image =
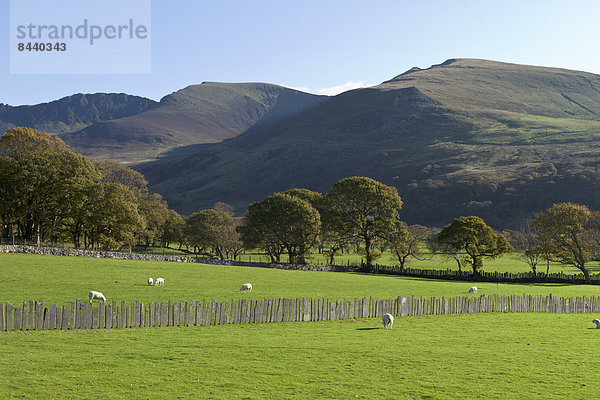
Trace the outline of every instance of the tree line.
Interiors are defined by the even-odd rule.
[[[559,203],[527,220],[520,230],[497,233],[478,216],[460,216],[442,229],[406,224],[399,218],[403,203],[396,188],[366,177],[349,177],[336,182],[330,191],[324,194],[305,189],[294,189],[274,194],[259,202],[251,203],[242,220],[234,218],[233,208],[225,203],[216,203],[213,209],[200,210],[184,218],[169,208],[160,195],[150,193],[145,179],[140,173],[110,161],[94,161],[73,151],[60,139],[30,128],[12,128],[0,138],[0,217],[3,237],[15,236],[36,242],[71,243],[76,247],[100,249],[124,249],[141,244],[167,247],[174,243],[193,252],[223,259],[236,259],[245,249],[260,249],[270,256],[271,262],[279,262],[285,253],[290,263],[304,263],[311,252],[317,250],[333,264],[337,256],[352,247],[363,255],[366,269],[370,269],[385,250],[391,250],[402,269],[411,258],[421,259],[432,254],[441,254],[457,263],[459,270],[470,267],[475,274],[482,270],[484,260],[499,257],[516,249],[535,274],[538,263],[554,261],[579,268],[589,282],[589,261],[600,259],[600,213],[575,203]]]
[[[47,133],[28,128],[14,128],[7,131],[0,139],[0,219],[2,223],[2,237],[17,237],[27,241],[59,243],[70,242],[76,247],[113,249],[130,248],[137,243],[152,243],[160,238],[166,221],[175,218],[175,212],[169,209],[159,194],[149,193],[146,180],[140,173],[111,161],[94,161],[73,151],[62,140]]]

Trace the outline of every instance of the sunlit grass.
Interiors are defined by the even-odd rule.
[[[289,271],[267,268],[224,266],[189,263],[138,261],[77,257],[66,257],[17,254],[0,254],[0,303],[9,302],[16,305],[32,299],[60,305],[71,302],[78,298],[87,299],[89,290],[103,291],[108,301],[133,301],[138,300],[143,302],[200,300],[213,298],[219,301],[243,298],[254,299],[277,298],[312,298],[349,299],[367,297],[382,298],[394,298],[398,296],[451,297],[465,294],[472,283],[457,281],[442,281],[377,274],[302,271]],[[520,284],[502,284],[478,282],[479,294],[521,294],[567,296],[600,295],[600,285]],[[147,277],[164,277],[165,287],[147,287]],[[246,282],[252,282],[254,289],[251,293],[240,292],[239,287]]]
[[[148,328],[90,331],[5,332],[1,334],[0,381],[0,398],[145,399],[149,398],[274,399],[475,399],[553,399],[596,398],[595,382],[600,360],[584,350],[596,348],[600,331],[593,328],[590,314],[493,314],[397,317],[392,330],[385,330],[378,319],[175,328]]]

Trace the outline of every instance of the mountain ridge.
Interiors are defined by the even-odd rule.
[[[456,216],[477,213],[498,225],[515,225],[522,217],[542,208],[548,203],[566,198],[581,199],[596,204],[589,193],[596,193],[600,158],[596,154],[600,146],[600,76],[583,72],[472,59],[451,59],[426,69],[412,69],[374,87],[357,89],[342,93],[290,118],[254,130],[221,143],[177,149],[155,161],[138,165],[138,169],[148,176],[151,188],[160,192],[174,208],[186,214],[220,201],[231,202],[241,213],[251,201],[258,201],[276,191],[299,187],[326,192],[335,181],[351,175],[367,175],[397,188],[405,201],[404,217],[411,223],[443,225]],[[524,175],[530,184],[529,191],[544,187],[552,193],[520,205],[513,192],[517,186],[524,194],[527,182],[521,180]],[[553,178],[538,171],[548,162],[558,171]],[[431,212],[442,195],[449,201],[440,211]],[[577,186],[581,179],[590,179],[590,188]]]
[[[234,137],[253,127],[283,119],[321,102],[327,96],[317,96],[276,85],[261,83],[240,83],[236,84],[204,82],[198,85],[191,85],[163,97],[158,106],[148,111],[125,118],[97,123],[77,132],[62,136],[65,141],[86,155],[99,158],[110,155],[113,159],[129,162],[155,158],[163,152],[176,147],[195,144],[217,142]]]
[[[86,94],[78,93],[49,102],[32,105],[12,106],[0,105],[0,120],[12,126],[26,126],[56,134],[61,134],[75,131],[97,122],[121,118],[139,113],[152,108],[158,104],[152,100],[138,96],[134,96],[123,93],[102,93]]]

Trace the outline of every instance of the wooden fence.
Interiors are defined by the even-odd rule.
[[[200,301],[143,303],[138,301],[131,302],[93,303],[78,301],[61,307],[53,304],[46,308],[41,300],[24,302],[20,308],[8,303],[0,305],[0,331],[20,330],[91,329],[104,329],[146,327],[189,326],[304,321],[319,321],[379,317],[387,312],[397,316],[493,312],[526,312],[573,313],[600,312],[600,297],[559,298],[552,296],[483,295],[478,297],[462,296],[447,298],[428,298],[402,297],[380,300],[369,298],[331,301],[327,299],[292,299],[238,300],[220,302],[204,300]]]

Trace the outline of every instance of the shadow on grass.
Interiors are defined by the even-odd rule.
[[[381,329],[383,328],[378,328],[372,327],[374,328],[358,328],[355,330],[376,330]]]

